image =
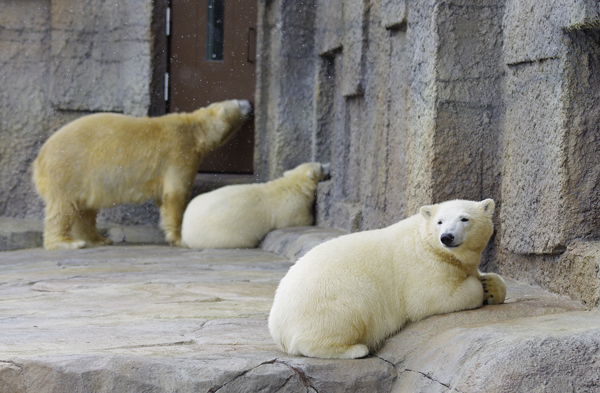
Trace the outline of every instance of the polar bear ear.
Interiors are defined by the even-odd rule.
[[[426,219],[430,219],[433,215],[434,206],[428,205],[429,206],[424,206],[420,208],[420,214]]]
[[[480,203],[484,211],[490,216],[492,216],[495,208],[495,204],[493,200],[491,199],[487,199],[480,202]]]

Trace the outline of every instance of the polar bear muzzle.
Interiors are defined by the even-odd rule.
[[[457,247],[461,244],[454,244],[454,242],[455,238],[453,234],[449,233],[443,233],[440,238],[440,240],[444,246],[452,248]]]

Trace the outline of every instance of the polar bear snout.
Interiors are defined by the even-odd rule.
[[[328,180],[330,177],[331,168],[331,164],[329,163],[323,163],[322,165],[321,163],[322,175],[322,180]]]
[[[441,235],[440,240],[442,243],[443,244],[448,247],[457,247],[453,243],[455,239],[454,235],[453,235],[450,233],[445,233]]]
[[[244,115],[242,116],[247,116],[251,114],[252,112],[252,104],[247,100],[238,100],[238,106],[240,110],[240,112]]]

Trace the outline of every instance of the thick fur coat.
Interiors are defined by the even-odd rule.
[[[110,240],[98,234],[95,224],[98,209],[110,207],[126,203],[141,203],[153,199],[160,209],[161,225],[170,244],[179,245],[181,238],[181,221],[200,162],[206,153],[219,146],[238,130],[252,109],[247,100],[231,100],[214,104],[190,113],[173,114],[152,118],[139,118],[113,113],[100,113],[82,117],[64,126],[47,140],[33,164],[33,177],[37,191],[45,203],[44,248],[49,249],[74,249],[92,245],[109,244]]]
[[[320,163],[304,163],[292,170],[285,172],[283,177],[266,183],[227,186],[198,196],[191,201],[184,214],[182,228],[182,244],[191,248],[255,248],[269,231],[285,227],[310,225],[314,222],[312,211],[317,184],[326,175]]]
[[[482,274],[478,271],[481,255],[493,232],[492,221],[494,202],[490,199],[480,202],[458,200],[422,207],[420,213],[387,228],[350,234],[326,242],[314,248],[292,266],[277,289],[269,319],[269,327],[272,337],[282,350],[292,355],[326,358],[356,358],[365,356],[379,347],[383,340],[396,332],[407,323],[417,321],[432,315],[480,307],[484,303],[496,304],[504,301],[506,287],[501,277],[495,274]]]

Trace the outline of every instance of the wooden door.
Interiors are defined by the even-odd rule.
[[[171,20],[169,66],[169,112],[189,112],[214,102],[230,99],[249,99],[254,105],[255,82],[257,0],[171,0]],[[201,164],[200,172],[235,173],[253,173],[254,129],[253,119],[250,119],[238,133],[224,146],[208,155]]]

